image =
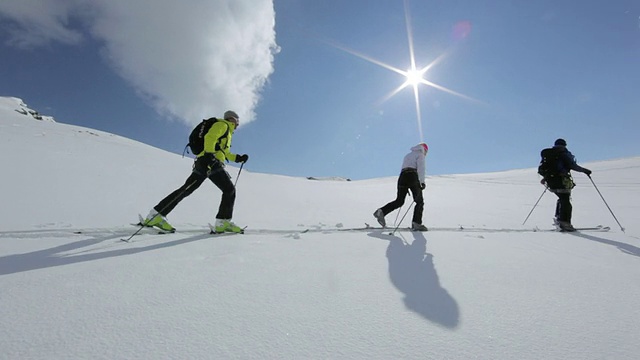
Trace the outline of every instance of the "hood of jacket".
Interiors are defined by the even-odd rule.
[[[411,151],[416,151],[421,152],[426,155],[427,152],[424,147],[422,143],[420,143],[410,148]]]

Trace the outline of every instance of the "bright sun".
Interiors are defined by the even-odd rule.
[[[406,81],[407,85],[416,86],[422,82],[423,80],[423,73],[422,71],[409,69],[406,73]]]
[[[413,38],[408,7],[407,0],[404,0],[404,6],[405,18],[409,47],[409,60],[411,63],[411,69],[404,71],[356,51],[330,41],[329,44],[346,52],[405,77],[404,83],[399,86],[388,94],[381,102],[386,101],[405,88],[411,86],[414,96],[416,111],[416,117],[420,141],[424,140],[423,138],[420,103],[419,85],[425,85],[468,100],[481,103],[480,101],[427,80],[423,77],[428,70],[444,59],[448,52],[439,56],[432,62],[424,68],[417,68],[415,58],[413,43]]]

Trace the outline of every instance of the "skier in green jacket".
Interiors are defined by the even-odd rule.
[[[241,233],[243,229],[232,222],[236,190],[230,176],[225,169],[224,161],[228,160],[238,163],[244,163],[249,159],[247,154],[240,155],[230,152],[232,136],[235,130],[239,125],[239,117],[236,112],[229,110],[224,113],[223,119],[218,119],[211,126],[204,136],[204,150],[196,155],[192,172],[183,185],[164,198],[152,208],[142,225],[151,227],[155,226],[162,230],[172,232],[176,229],[169,224],[166,217],[179,202],[191,194],[207,179],[214,183],[222,192],[222,196],[215,222],[215,233],[230,232]]]

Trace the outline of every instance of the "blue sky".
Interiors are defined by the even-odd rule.
[[[321,1],[194,0],[177,4],[168,0],[125,2],[66,0],[54,3],[43,0],[0,3],[0,96],[19,96],[31,107],[62,122],[90,127],[126,136],[175,153],[182,152],[190,128],[204,116],[220,116],[228,108],[240,111],[243,123],[235,135],[233,151],[250,154],[247,170],[296,176],[340,176],[359,179],[397,175],[402,158],[411,146],[423,140],[431,146],[427,161],[428,175],[495,171],[538,166],[539,150],[563,136],[580,162],[640,155],[640,91],[640,3],[631,0],[595,1],[400,1],[332,0]],[[421,69],[433,63],[423,78],[450,91],[419,84],[420,119],[418,123],[414,93],[410,86],[387,98],[407,78],[380,65],[406,70],[411,67],[406,18],[410,23],[416,66]]]

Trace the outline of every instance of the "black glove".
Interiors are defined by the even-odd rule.
[[[246,154],[242,154],[244,155],[236,155],[235,163],[244,163],[248,161],[249,156]]]
[[[591,170],[585,168],[583,172],[584,173],[588,176],[590,176],[592,172]]]
[[[421,183],[421,190],[425,190],[426,186],[426,184],[425,183]]]

